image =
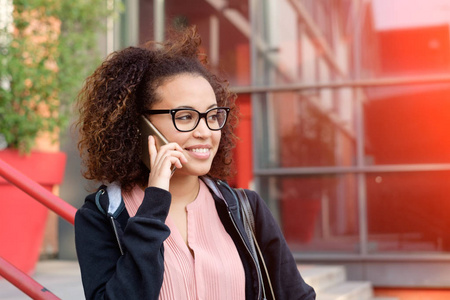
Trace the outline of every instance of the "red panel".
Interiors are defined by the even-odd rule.
[[[237,172],[234,184],[239,187],[244,188],[248,188],[253,178],[252,169],[253,171],[252,162],[252,128],[250,95],[241,95],[239,98],[240,119],[239,125],[235,132],[239,139],[236,146],[234,154],[234,158],[236,165]]]
[[[51,185],[60,184],[62,181],[64,173],[66,160],[66,154],[62,152],[33,152],[30,154],[18,155],[17,150],[8,149],[0,151],[0,158],[28,177],[43,185]],[[0,177],[0,184],[6,182],[4,178]]]
[[[424,73],[444,71],[448,71],[450,67],[450,50],[449,29],[448,25],[418,28],[411,28],[396,30],[382,31],[378,33],[379,44],[381,57],[381,68],[383,73],[388,74],[397,74]]]
[[[0,202],[1,206],[0,213],[0,256],[8,261],[22,271],[26,273],[32,273],[39,257],[48,211],[46,207],[30,196],[18,188],[12,185],[0,176],[0,192],[1,198]],[[23,173],[32,179],[39,182],[46,190],[51,191],[54,184],[59,184],[62,180],[64,172],[66,157],[65,153],[33,153],[27,156],[22,156],[18,155],[17,151],[9,150],[0,151],[0,158],[12,167]]]
[[[2,228],[0,232],[0,256],[4,258],[14,265],[20,270],[26,273],[31,274],[34,270],[35,265],[38,260],[48,213],[48,209],[40,203],[17,188],[8,184],[0,184],[0,191],[2,196],[0,214],[0,228]],[[45,186],[46,189],[51,190],[51,186]]]
[[[241,94],[237,100],[237,104],[240,111],[239,125],[235,132],[239,139],[235,148],[234,157],[237,173],[234,182],[229,182],[232,184],[242,188],[248,188],[253,178],[252,153],[252,115],[251,98],[250,94]],[[236,60],[237,80],[240,85],[247,85],[250,81],[250,69],[249,44],[239,44],[236,48]]]

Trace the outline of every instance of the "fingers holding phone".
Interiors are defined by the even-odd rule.
[[[187,162],[187,160],[183,153],[183,149],[179,145],[175,143],[169,143],[160,147],[157,149],[156,145],[156,141],[154,136],[149,136],[148,141],[148,145],[150,161],[150,172],[148,186],[153,186],[169,190],[169,182],[175,168],[182,168],[182,164]]]
[[[143,115],[141,115],[139,121],[139,126],[141,137],[141,142],[142,146],[141,153],[141,159],[150,171],[149,182],[149,186],[153,186],[168,189],[170,178],[176,168],[181,168],[183,163],[187,162],[186,158],[183,154],[183,150],[177,143],[170,143],[158,129]]]

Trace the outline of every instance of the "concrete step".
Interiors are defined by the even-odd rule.
[[[316,292],[321,291],[346,281],[346,269],[342,266],[315,265],[298,265],[298,268],[305,282],[314,288]]]
[[[357,282],[347,281],[321,291],[317,291],[317,300],[369,300],[373,298],[373,291],[372,286],[370,282]]]
[[[298,268],[305,281],[315,289],[317,296],[317,300],[396,300],[392,299],[374,298],[373,293],[373,288],[371,282],[361,281],[347,281],[345,267],[332,265],[299,265]]]

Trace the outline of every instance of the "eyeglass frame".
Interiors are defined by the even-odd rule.
[[[198,127],[199,124],[201,119],[204,118],[206,124],[208,128],[209,129],[213,131],[217,131],[221,130],[225,126],[228,119],[228,116],[231,109],[227,107],[215,107],[208,109],[206,112],[202,113],[192,108],[186,108],[166,109],[146,110],[142,113],[151,115],[160,114],[171,114],[173,124],[176,129],[181,132],[190,132],[194,130]],[[197,122],[193,128],[189,130],[181,130],[177,127],[175,118],[175,114],[179,111],[183,111],[182,110],[194,111],[195,112],[199,115]],[[218,109],[222,109],[226,111],[225,119],[223,124],[220,128],[216,129],[213,129],[209,126],[207,118],[206,118],[208,113],[213,110],[217,110]]]

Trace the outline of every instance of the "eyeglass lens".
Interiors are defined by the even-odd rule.
[[[179,110],[174,114],[174,119],[175,125],[178,130],[187,131],[193,130],[197,126],[199,122],[200,117],[200,113],[196,111],[192,110]],[[217,108],[208,111],[206,115],[206,123],[209,129],[213,130],[217,130],[221,129],[224,125],[226,121],[227,117],[227,111],[221,108]]]

